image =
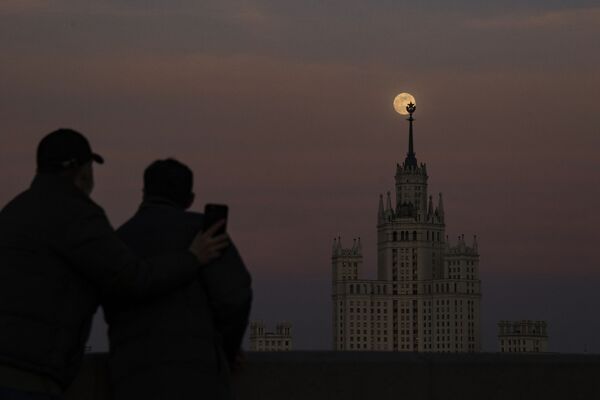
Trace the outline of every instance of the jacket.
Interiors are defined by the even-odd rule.
[[[183,287],[179,290],[148,302],[132,304],[128,306],[106,304],[105,316],[109,325],[109,334],[111,353],[111,376],[117,400],[130,398],[134,396],[147,399],[188,399],[206,398],[217,399],[230,398],[229,365],[238,353],[247,324],[252,295],[250,276],[235,246],[230,245],[221,257],[202,269],[198,280]],[[165,200],[155,199],[150,202],[143,203],[138,212],[118,230],[119,235],[139,256],[147,257],[164,252],[174,252],[187,247],[197,232],[202,229],[203,214],[187,212]]]
[[[145,262],[131,252],[115,233],[101,208],[65,178],[58,175],[38,174],[29,188],[9,202],[0,212],[0,364],[52,378],[64,389],[71,383],[80,366],[92,319],[102,298],[114,301],[135,301],[152,298],[181,286],[195,279],[200,267],[196,259],[190,252],[183,250],[166,255],[159,255]]]

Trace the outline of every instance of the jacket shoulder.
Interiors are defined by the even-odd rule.
[[[169,251],[185,249],[189,246],[194,237],[202,229],[202,219],[201,214],[165,207],[140,208],[136,214],[122,225],[117,231],[120,238],[138,254],[144,256],[148,256]]]
[[[187,211],[183,213],[183,217],[189,225],[194,227],[198,229],[199,230],[203,228],[204,216],[202,213],[195,212],[191,211]]]

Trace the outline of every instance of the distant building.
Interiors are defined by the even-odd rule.
[[[292,326],[289,322],[281,322],[277,324],[275,332],[266,331],[264,322],[260,321],[255,321],[250,324],[250,351],[274,352],[275,351],[292,351],[292,336],[291,332]]]
[[[517,353],[548,352],[548,346],[547,323],[543,321],[520,320],[522,321],[500,321],[498,324],[498,338],[501,352]]]
[[[332,253],[333,349],[340,351],[460,352],[477,352],[481,350],[480,316],[481,282],[479,278],[479,256],[477,238],[468,244],[462,234],[452,246],[445,233],[445,214],[441,192],[436,205],[428,192],[428,172],[425,164],[417,162],[413,144],[412,114],[411,113],[408,151],[403,164],[397,166],[395,173],[395,203],[388,191],[386,200],[380,195],[377,217],[377,280],[362,279],[359,273],[363,263],[361,239],[355,239],[351,248],[343,248],[340,238],[334,239]]]

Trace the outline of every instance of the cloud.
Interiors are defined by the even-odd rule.
[[[12,14],[25,13],[47,9],[51,6],[48,1],[40,0],[2,0],[0,3],[0,14]]]
[[[597,29],[600,24],[600,7],[591,7],[587,8],[572,9],[553,11],[546,11],[539,13],[527,15],[519,15],[503,16],[487,18],[480,18],[472,19],[467,22],[468,26],[480,29],[558,29],[568,27],[575,27],[577,28],[590,27]]]
[[[182,18],[194,16],[202,20],[212,20],[250,26],[262,25],[274,19],[275,15],[257,2],[247,1],[223,1],[207,0],[200,2],[185,0],[157,1],[137,0],[118,1],[112,0],[93,0],[82,2],[66,0],[1,0],[0,5],[0,15],[17,15],[32,18],[38,18],[42,15],[60,17],[78,18],[101,17],[109,17],[121,19],[128,18],[152,18],[155,23],[154,18]]]
[[[260,7],[256,4],[244,3],[241,7],[237,7],[229,9],[227,14],[231,20],[238,21],[243,24],[252,25],[263,25],[273,20],[276,17],[263,7]]]

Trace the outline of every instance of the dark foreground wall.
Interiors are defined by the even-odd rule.
[[[465,400],[503,400],[507,399],[552,400],[600,399],[600,355],[561,355],[555,354],[523,355],[501,354],[436,354],[412,353],[322,352],[291,352],[287,353],[248,353],[244,371],[235,379],[239,400],[286,400],[385,399],[434,400],[450,399]],[[92,354],[87,357],[83,370],[69,393],[68,400],[108,399],[106,375],[106,356],[102,354]]]

